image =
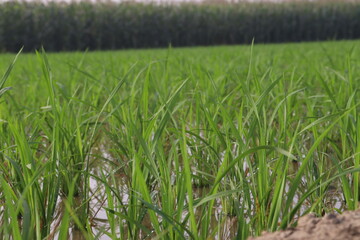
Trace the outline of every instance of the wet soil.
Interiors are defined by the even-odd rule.
[[[298,224],[295,228],[289,228],[285,230],[272,233],[264,232],[262,236],[254,238],[250,238],[247,240],[280,240],[284,239],[289,240],[336,240],[340,239],[343,240],[360,240],[360,210],[355,211],[347,211],[340,215],[336,214],[328,214],[321,218],[318,218],[311,214],[300,218]]]

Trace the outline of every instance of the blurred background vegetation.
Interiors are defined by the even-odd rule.
[[[160,4],[99,2],[95,3],[87,2],[67,3],[61,2],[7,2],[0,4],[0,51],[14,52],[19,50],[23,45],[27,52],[44,46],[47,51],[97,50],[137,48],[167,47],[170,43],[174,46],[198,46],[251,43],[253,37],[257,43],[350,39],[360,38],[360,2],[356,1],[337,2],[331,1],[307,2],[301,1],[277,3],[273,2],[250,3],[242,2],[234,4],[224,3],[220,1],[210,1],[206,3]]]

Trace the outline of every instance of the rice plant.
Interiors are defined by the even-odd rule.
[[[3,54],[0,60],[0,71],[4,73],[0,83],[0,172],[0,235],[3,239],[245,239],[249,236],[258,235],[264,230],[273,231],[295,224],[299,216],[312,212],[320,216],[329,212],[340,212],[358,207],[359,189],[359,114],[358,41],[313,43],[190,48],[175,48],[152,50],[132,50],[109,52],[45,53],[44,49],[34,54]]]

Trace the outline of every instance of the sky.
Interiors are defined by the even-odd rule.
[[[117,2],[129,1],[140,2],[165,2],[169,3],[175,2],[173,3],[184,2],[200,2],[204,0],[111,0],[110,1]],[[37,1],[46,2],[50,1],[57,2],[74,2],[83,1],[81,0],[0,0],[0,4],[1,2],[18,1]],[[278,0],[246,0],[249,1],[253,2],[264,1],[280,1]],[[105,2],[110,0],[87,0],[85,1],[90,1],[94,2],[98,1],[100,2],[102,1]],[[235,1],[233,0],[226,0],[229,1]]]

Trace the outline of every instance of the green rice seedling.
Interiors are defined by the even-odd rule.
[[[11,72],[7,70],[15,55],[4,54],[0,60],[0,71],[5,72],[0,89],[12,86],[12,90],[2,92],[0,106],[0,172],[0,237],[4,239],[31,238],[37,239],[58,238],[98,239],[104,237],[115,239],[241,239],[293,225],[301,215],[311,212],[321,215],[330,212],[340,212],[357,207],[359,162],[358,83],[357,41],[241,46],[226,46],[206,48],[180,48],[110,52],[65,53],[47,54],[42,51],[35,54],[21,54]]]

